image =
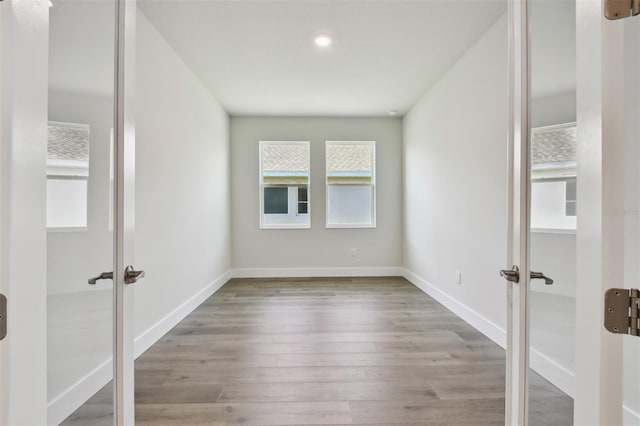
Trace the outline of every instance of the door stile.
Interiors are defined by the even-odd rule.
[[[45,186],[42,177],[46,174],[48,38],[48,5],[46,0],[22,1],[6,0],[0,3],[0,232],[0,290],[7,298],[7,335],[0,343],[0,424],[45,424],[47,416],[47,348],[46,249]]]
[[[604,293],[608,287],[624,287],[624,222],[625,218],[624,189],[624,21],[605,21],[602,1],[579,1],[576,6],[577,40],[577,112],[578,134],[577,157],[578,171],[581,181],[577,196],[580,211],[577,224],[577,282],[579,286],[576,299],[576,388],[574,414],[574,424],[622,424],[622,342],[619,337],[608,333],[604,328]]]
[[[114,371],[114,398],[115,422],[116,426],[135,425],[134,389],[134,287],[125,283],[125,267],[134,264],[135,188],[135,119],[134,102],[135,76],[135,30],[136,4],[135,0],[117,0],[116,9],[116,66],[115,89],[116,98],[115,107],[114,157],[115,161],[114,228]]]
[[[529,343],[528,330],[528,300],[529,264],[528,251],[530,194],[529,187],[530,174],[529,155],[529,94],[530,90],[529,63],[528,0],[513,0],[508,3],[509,27],[509,100],[508,171],[509,175],[508,188],[508,216],[507,266],[518,265],[520,276],[519,283],[507,281],[508,288],[507,295],[507,343],[505,421],[505,425],[527,425],[527,396],[528,347]]]

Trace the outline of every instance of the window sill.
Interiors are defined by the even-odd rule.
[[[324,227],[327,229],[371,229],[376,228],[376,224],[361,225],[363,224],[328,224]]]
[[[271,230],[296,229],[309,229],[312,227],[309,225],[261,225],[259,230]]]
[[[47,227],[47,232],[56,233],[78,232],[84,232],[88,231],[88,227]]]
[[[550,234],[562,234],[575,235],[576,233],[576,229],[562,228],[531,228],[531,232],[533,233]]]

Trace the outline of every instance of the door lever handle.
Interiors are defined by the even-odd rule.
[[[104,272],[99,275],[99,276],[92,278],[91,277],[88,281],[88,284],[93,285],[95,285],[96,284],[98,280],[109,279],[113,279],[113,272]]]
[[[540,272],[535,272],[531,271],[530,274],[530,278],[533,279],[544,279],[545,283],[545,285],[550,285],[554,283],[553,279],[544,275],[544,273]]]
[[[132,284],[136,283],[139,279],[144,277],[146,273],[142,270],[138,271],[134,270],[133,266],[130,265],[125,268],[125,284]]]
[[[500,275],[508,281],[511,282],[518,283],[519,281],[520,276],[518,267],[514,265],[511,270],[502,270],[500,271]]]

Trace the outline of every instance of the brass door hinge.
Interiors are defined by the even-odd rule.
[[[612,20],[616,20],[640,14],[640,0],[604,0],[604,15],[607,19]]]
[[[635,336],[640,336],[640,290],[636,289],[627,289],[611,288],[605,294],[605,309],[604,324],[606,329],[612,333],[621,334],[627,334]]]

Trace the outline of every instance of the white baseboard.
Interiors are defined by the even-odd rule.
[[[103,363],[78,381],[61,394],[48,403],[47,414],[47,425],[58,425],[63,421],[79,407],[85,403],[87,399],[96,393],[107,383],[113,378],[113,366],[112,359],[109,359]]]
[[[228,271],[174,310],[151,327],[135,338],[134,355],[136,358],[142,354],[201,304],[223,286],[232,276],[232,272]]]
[[[636,412],[629,407],[623,404],[623,424],[626,426],[640,426],[640,412]]]
[[[113,370],[112,359],[109,359],[77,382],[64,392],[48,403],[48,424],[57,425],[63,421],[93,395],[111,380],[113,376]],[[224,285],[231,278],[232,272],[228,271],[171,312],[151,327],[135,338],[134,355],[137,358],[195,309]]]
[[[234,269],[232,272],[232,278],[274,278],[297,277],[365,277],[388,276],[402,276],[402,268],[396,267],[337,267],[333,268],[325,267],[318,267],[316,268],[244,268]]]
[[[575,374],[551,359],[542,353],[532,347],[529,353],[530,360],[529,360],[531,369],[532,369],[543,377],[548,380],[558,388],[571,397],[574,398],[575,392],[575,382],[576,384]]]
[[[437,288],[407,269],[402,269],[402,276],[417,287],[451,311],[503,348],[506,348],[506,330],[481,315],[441,290]]]
[[[506,330],[498,325],[494,323],[426,281],[407,269],[403,269],[403,277],[447,308],[501,347],[506,349]],[[532,369],[540,374],[568,395],[573,397],[575,390],[575,375],[549,358],[537,351],[531,349],[530,354],[530,364]]]

